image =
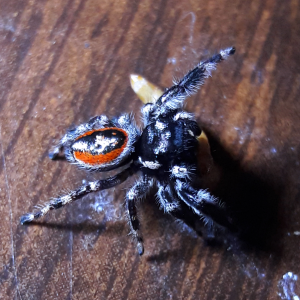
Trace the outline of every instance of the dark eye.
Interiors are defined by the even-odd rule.
[[[95,130],[87,132],[76,139],[76,141],[72,144],[71,148],[75,159],[84,163],[92,166],[104,164],[112,161],[120,156],[127,144],[128,138],[127,132],[119,128],[104,128],[106,129]]]

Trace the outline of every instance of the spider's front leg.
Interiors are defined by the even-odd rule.
[[[195,213],[191,210],[189,205],[188,205],[182,201],[180,202],[177,194],[172,184],[165,184],[165,185],[158,183],[159,188],[157,193],[157,197],[160,203],[160,208],[164,210],[167,213],[171,214],[175,219],[180,220],[197,232],[198,236],[203,236],[207,241],[212,238],[215,234],[210,230],[213,228],[206,228],[209,230],[204,230],[203,223]]]
[[[204,82],[205,79],[211,76],[211,71],[216,69],[217,64],[226,59],[235,53],[235,47],[231,47],[220,51],[219,53],[204,61],[199,63],[196,67],[186,74],[181,80],[177,82],[170,88],[157,100],[155,110],[155,115],[165,114],[171,111],[182,108],[184,102],[187,97],[195,93],[200,87]]]
[[[230,220],[228,213],[217,198],[213,196],[206,190],[201,189],[199,190],[194,189],[188,182],[184,182],[177,179],[175,183],[175,188],[180,199],[186,204],[193,209],[195,213],[202,217],[205,223],[209,224],[211,223],[215,223],[232,231],[236,231],[235,227]]]
[[[233,230],[233,226],[229,220],[229,216],[225,209],[217,198],[213,196],[206,190],[202,189],[198,190],[193,187],[192,183],[194,179],[192,178],[195,176],[196,166],[192,164],[182,164],[180,165],[174,165],[171,170],[171,179],[173,179],[174,185],[175,190],[178,197],[188,206],[194,210],[194,212],[203,218],[204,222],[208,224],[213,222],[229,229]]]
[[[130,165],[130,167],[116,175],[103,180],[94,181],[82,186],[76,190],[72,191],[66,195],[56,198],[50,201],[49,202],[38,207],[39,209],[35,212],[28,213],[24,215],[20,218],[20,224],[28,223],[43,216],[49,212],[50,210],[57,209],[70,203],[81,198],[89,193],[98,191],[110,188],[118,185],[123,182],[134,173],[133,169]]]
[[[140,223],[138,219],[136,205],[136,201],[141,199],[149,191],[149,187],[153,186],[152,185],[152,180],[145,177],[142,181],[138,182],[127,192],[126,199],[126,207],[128,215],[131,232],[132,235],[137,244],[137,247],[139,255],[141,255],[144,253],[143,240],[140,230]]]

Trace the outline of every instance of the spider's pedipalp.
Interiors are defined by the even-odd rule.
[[[170,185],[167,185],[165,186],[159,183],[158,184],[158,191],[156,195],[161,209],[163,209],[165,213],[170,213],[180,209],[180,205],[178,200],[173,194]]]
[[[191,165],[181,164],[179,165],[175,165],[170,169],[170,173],[171,173],[170,177],[174,179],[179,179],[189,181],[191,181],[192,177],[196,175],[197,168],[195,165]]]

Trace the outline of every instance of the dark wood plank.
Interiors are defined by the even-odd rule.
[[[299,141],[300,137],[300,4],[298,0],[282,1],[228,1],[98,1],[94,0],[42,1],[0,0],[0,8],[0,157],[0,237],[1,243],[0,299],[273,299],[278,299],[283,290],[280,285],[283,275],[289,272],[300,275],[299,237],[300,193]],[[68,128],[101,114],[112,116],[131,111],[138,117],[141,104],[130,88],[128,75],[137,72],[161,87],[171,86],[172,77],[180,77],[196,63],[221,49],[233,45],[237,47],[236,55],[218,67],[199,93],[188,101],[187,109],[195,113],[199,122],[210,138],[216,169],[212,174],[211,189],[231,208],[233,216],[243,233],[240,238],[224,234],[224,245],[218,246],[207,245],[196,234],[162,213],[155,205],[153,195],[140,205],[143,232],[146,251],[144,257],[138,257],[135,246],[127,235],[128,230],[123,203],[126,189],[134,180],[129,181],[114,189],[89,196],[67,208],[54,212],[33,226],[19,225],[19,217],[37,204],[81,184],[82,180],[91,180],[105,175],[85,172],[62,162],[53,162],[48,159],[48,152]],[[299,282],[293,291],[300,296]]]

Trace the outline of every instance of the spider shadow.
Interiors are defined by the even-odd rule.
[[[219,178],[218,183],[212,190],[212,194],[220,198],[225,203],[233,222],[237,228],[237,233],[232,240],[234,244],[237,241],[244,249],[252,249],[270,252],[278,252],[278,230],[280,225],[278,216],[279,214],[279,203],[284,188],[280,182],[276,182],[271,178],[261,178],[259,174],[255,174],[244,169],[237,160],[232,157],[224,148],[218,140],[207,129],[206,131],[211,149],[211,153],[215,164],[219,171]]]
[[[98,236],[104,234],[108,236],[116,236],[119,234],[126,234],[124,228],[124,222],[120,221],[115,221],[107,227],[106,224],[106,220],[99,223],[91,222],[87,220],[79,223],[75,221],[67,224],[65,223],[43,222],[33,221],[25,225],[28,226],[34,226],[38,225],[39,227],[43,227],[52,229],[56,229],[62,231],[70,231],[76,234],[82,233],[83,234],[95,234]]]
[[[61,223],[48,222],[44,221],[43,222],[37,221],[33,221],[25,225],[28,226],[36,226],[54,229],[65,231],[71,231],[74,233],[83,233],[87,234],[96,232],[101,231],[99,232],[104,232],[106,229],[105,223],[100,224],[92,223],[88,221],[84,221],[79,223],[67,223],[69,224]]]

